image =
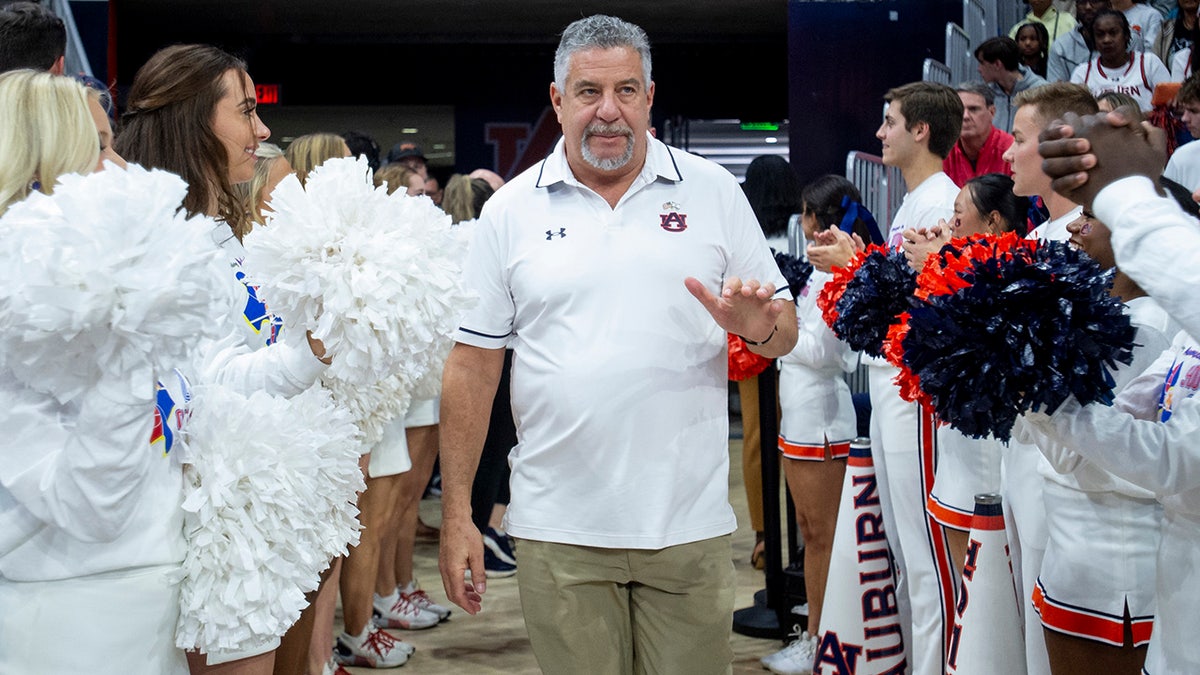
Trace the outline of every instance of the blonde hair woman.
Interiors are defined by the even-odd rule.
[[[89,111],[89,94],[87,88],[73,79],[30,70],[17,70],[0,75],[0,119],[4,120],[0,127],[0,190],[0,214],[35,191],[51,194],[59,176],[70,173],[87,173],[97,166],[99,155],[96,126]]]
[[[303,186],[309,173],[328,159],[338,157],[350,157],[352,153],[342,137],[331,133],[312,133],[297,138],[288,146],[285,155]]]
[[[425,194],[425,179],[420,174],[408,167],[398,163],[391,163],[379,169],[374,175],[374,184],[378,187],[386,184],[389,195],[397,190],[403,188],[409,196],[419,196]]]
[[[261,142],[255,152],[256,160],[254,174],[250,181],[235,185],[235,191],[243,197],[248,212],[256,224],[264,224],[264,213],[270,200],[271,193],[283,178],[294,171],[281,148],[273,143]]]

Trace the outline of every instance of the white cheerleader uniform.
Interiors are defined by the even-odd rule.
[[[858,362],[857,354],[835,336],[823,320],[816,298],[832,275],[814,269],[813,275],[796,300],[799,336],[794,350],[780,358],[779,398],[781,410],[779,448],[784,457],[798,460],[821,461],[825,459],[825,445],[830,444],[832,459],[848,458],[850,441],[856,436],[857,422],[850,391],[843,374],[852,371]]]
[[[178,585],[167,578],[184,558],[183,513],[180,507],[183,475],[177,446],[190,395],[186,379],[177,372],[163,379],[156,391],[149,368],[145,373],[108,376],[77,402],[62,405],[7,378],[0,385],[11,404],[4,412],[5,444],[0,449],[0,523],[22,514],[36,523],[18,545],[0,553],[0,673],[37,673],[48,675],[143,673],[188,674],[184,653],[175,647],[174,632],[179,610]]]
[[[1026,419],[1050,439],[1066,446],[1110,472],[1157,494],[1163,506],[1162,538],[1158,554],[1156,591],[1157,615],[1144,669],[1150,675],[1200,673],[1200,641],[1196,641],[1192,624],[1200,613],[1200,400],[1195,396],[1184,398],[1172,394],[1167,422],[1140,421],[1125,411],[1099,405],[1081,406],[1071,398],[1052,415],[1029,413]],[[1159,196],[1151,179],[1135,175],[1114,182],[1101,190],[1093,204],[1097,216],[1113,230],[1112,243],[1118,266],[1158,302],[1190,335],[1200,334],[1200,304],[1193,292],[1200,283],[1200,270],[1194,263],[1200,256],[1200,235],[1196,221],[1185,214],[1174,201]],[[1191,371],[1194,364],[1181,364],[1180,372]]]
[[[914,673],[943,673],[956,585],[942,528],[929,518],[925,508],[937,467],[934,416],[915,403],[902,400],[894,380],[899,370],[883,359],[863,356],[868,368],[871,406],[871,452],[877,476],[885,529],[900,571],[897,597]],[[932,227],[941,219],[950,220],[959,188],[941,171],[916,186],[911,186],[894,218],[886,238],[892,249],[901,245],[903,231],[911,227]]]
[[[1153,584],[1162,510],[1153,493],[1121,479],[1059,446],[1044,447],[1039,471],[1045,479],[1046,516],[1049,536],[1040,574],[1032,598],[1044,627],[1062,633],[1121,647],[1124,643],[1124,615],[1128,609],[1135,647],[1149,643],[1155,608]],[[1129,313],[1137,331],[1134,363],[1115,372],[1116,390],[1123,393],[1124,385],[1161,354],[1168,343],[1168,336],[1178,331],[1164,311],[1147,296],[1128,302]]]

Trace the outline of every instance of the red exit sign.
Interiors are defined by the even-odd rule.
[[[280,85],[276,84],[255,84],[257,104],[278,104],[280,101]]]

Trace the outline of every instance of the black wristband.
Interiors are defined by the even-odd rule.
[[[773,337],[777,333],[778,325],[774,326],[770,335],[765,339],[759,342],[753,341],[740,335],[738,337],[743,340],[746,344],[754,346],[760,346],[768,343]]]

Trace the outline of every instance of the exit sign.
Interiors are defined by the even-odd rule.
[[[280,101],[280,85],[276,84],[255,84],[257,104],[278,104]]]

